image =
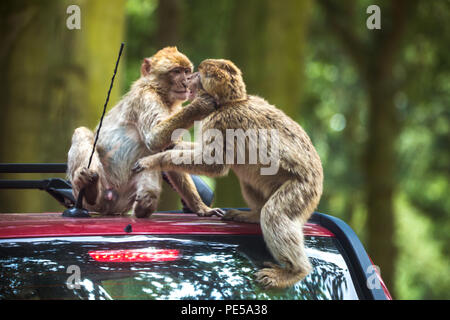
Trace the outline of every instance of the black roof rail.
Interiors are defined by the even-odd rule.
[[[0,179],[0,189],[37,189],[46,191],[64,206],[68,208],[73,206],[76,203],[72,193],[72,187],[69,181],[59,178],[48,178],[50,179],[34,180],[22,180],[18,179],[14,180],[4,179]],[[2,163],[0,166],[0,173],[65,173],[67,169],[67,163]]]
[[[67,163],[0,163],[0,173],[65,173],[67,169]]]
[[[12,180],[0,179],[0,189],[38,189],[46,191],[65,207],[70,208],[74,206],[76,201],[72,193],[72,186],[69,181],[59,178],[48,178],[50,179],[36,180]],[[0,173],[66,173],[67,169],[67,163],[0,163]],[[201,198],[206,205],[211,205],[214,195],[213,191],[209,187],[199,176],[191,175],[193,181]],[[192,212],[183,201],[182,202],[184,212]],[[163,174],[164,180],[171,185],[165,175]]]

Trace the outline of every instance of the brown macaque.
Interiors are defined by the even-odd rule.
[[[72,183],[74,196],[77,197],[80,190],[85,189],[84,205],[88,210],[106,214],[123,214],[132,209],[135,217],[148,217],[156,210],[160,196],[162,180],[161,172],[148,170],[137,175],[131,175],[131,168],[138,159],[151,154],[147,144],[152,127],[175,112],[181,109],[181,104],[189,97],[188,79],[192,73],[193,66],[189,59],[174,47],[166,47],[151,57],[143,60],[140,78],[133,83],[128,93],[105,115],[90,169],[87,166],[94,142],[94,133],[86,127],[77,128],[74,133],[71,147],[68,153],[68,178]],[[203,203],[190,176],[182,172],[165,172],[168,179],[190,209],[200,215],[220,214],[219,211],[210,208]]]
[[[217,144],[223,149],[214,149],[215,155],[220,161],[208,164],[202,162],[204,154],[191,149],[185,150],[168,150],[139,160],[132,170],[142,173],[151,170],[174,171],[205,175],[214,177],[226,175],[231,168],[239,179],[243,196],[251,211],[228,210],[222,219],[253,223],[260,223],[265,243],[278,264],[266,263],[266,267],[257,272],[256,280],[266,287],[289,287],[305,277],[312,269],[304,248],[303,226],[318,205],[322,193],[323,181],[323,171],[321,161],[310,139],[301,126],[276,107],[259,97],[247,94],[241,72],[231,61],[208,59],[199,64],[199,78],[192,77],[199,88],[196,99],[189,105],[157,125],[152,132],[151,137],[147,142],[150,149],[162,149],[171,143],[171,134],[174,129],[187,128],[196,120],[203,119],[202,126],[203,134],[213,131],[215,138],[226,137],[226,142]],[[245,153],[251,158],[251,152],[260,154],[261,150],[279,151],[274,161],[278,166],[277,171],[264,171],[269,163],[261,161],[254,163],[236,161],[240,153],[239,148],[243,145],[245,141]],[[229,136],[230,130],[237,133],[239,129],[247,134],[240,144],[234,144],[236,136]],[[271,130],[275,135],[261,135],[258,143],[251,135],[252,129],[262,133]],[[176,164],[173,160],[181,157],[189,156],[191,160]],[[202,139],[203,148],[211,147]]]

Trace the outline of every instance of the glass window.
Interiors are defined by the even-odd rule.
[[[348,268],[340,252],[334,238],[320,237],[306,237],[305,242],[307,253],[314,268],[306,278],[290,288],[266,290],[260,287],[254,279],[255,272],[267,261],[274,262],[266,248],[261,236],[122,236],[118,237],[77,237],[0,240],[0,299],[7,299],[358,299]]]

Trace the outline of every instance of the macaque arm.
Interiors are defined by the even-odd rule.
[[[151,140],[152,134],[152,129],[155,125],[163,120],[167,116],[167,112],[165,112],[166,107],[159,102],[158,103],[158,99],[149,94],[150,95],[142,97],[142,105],[136,113],[136,117],[135,124],[137,130],[140,136],[141,141],[144,142],[147,148],[151,153],[155,153],[160,150],[155,150],[151,149],[147,143],[147,141]]]
[[[193,150],[200,147],[199,142],[182,141],[182,139],[180,142],[176,143],[173,149],[176,150]]]
[[[194,121],[198,121],[203,119],[216,110],[216,105],[214,99],[206,94],[199,96],[191,103],[176,113],[167,118],[155,126],[151,131],[150,138],[145,142],[148,148],[153,151],[159,151],[168,147],[168,146],[174,142],[171,140],[173,131],[177,129],[189,129],[194,123]]]
[[[226,176],[230,168],[229,165],[223,164],[205,164],[202,160],[202,154],[193,150],[166,150],[168,151],[161,152],[154,155],[142,158],[138,160],[132,170],[136,173],[146,170],[171,171],[184,172],[199,175],[204,175],[212,177]]]

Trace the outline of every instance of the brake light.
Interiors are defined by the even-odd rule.
[[[96,261],[101,262],[150,262],[169,261],[173,261],[179,259],[179,250],[173,249],[150,249],[135,249],[113,250],[91,251],[88,252],[91,257]]]

